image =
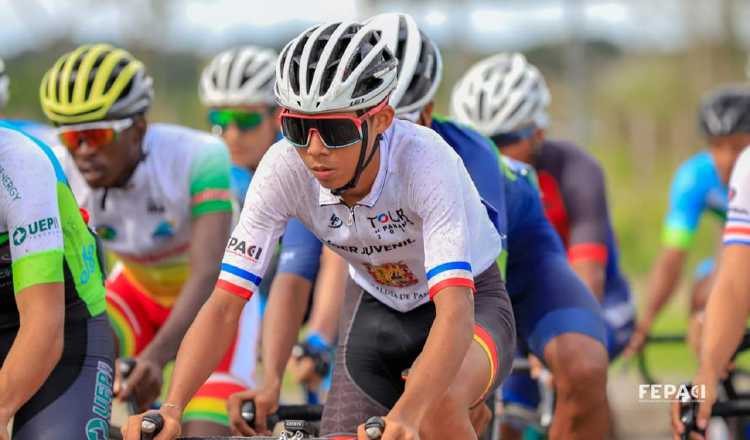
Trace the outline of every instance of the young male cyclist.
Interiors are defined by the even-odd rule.
[[[106,318],[104,279],[95,237],[87,227],[60,166],[48,146],[4,122],[0,122],[0,299],[0,439],[8,440],[7,426],[13,418],[13,438],[21,440],[47,440],[65,438],[108,438],[112,394],[114,346],[111,332]]]
[[[712,407],[717,398],[718,381],[725,376],[730,364],[747,328],[747,320],[750,315],[750,273],[748,269],[750,262],[750,202],[750,151],[746,148],[737,159],[729,184],[728,216],[723,235],[723,245],[715,277],[706,306],[700,350],[699,369],[692,383],[699,386],[705,386],[705,399],[698,405],[697,424],[700,429],[706,429],[710,416]],[[672,409],[672,420],[673,436],[676,440],[685,428],[679,416],[679,405],[675,404]],[[690,438],[703,438],[696,434]],[[741,118],[747,118],[744,113]]]
[[[571,144],[545,139],[549,93],[540,72],[520,54],[503,53],[489,58],[470,68],[454,88],[451,103],[452,112],[458,120],[469,124],[493,140],[502,153],[533,166],[538,173],[545,213],[567,248],[570,265],[602,305],[607,330],[606,345],[610,360],[614,359],[624,348],[634,326],[634,311],[627,282],[619,271],[617,250],[609,217],[602,171],[594,159],[578,147]],[[518,406],[535,408],[539,398],[536,384],[527,376],[513,375],[503,388],[504,399]],[[574,398],[566,405],[557,405],[555,423],[561,418],[574,426],[582,422],[606,428],[589,410],[590,404],[584,400]],[[569,295],[554,288],[550,289],[559,298]],[[557,392],[561,388],[558,375],[554,371]],[[607,406],[598,406],[598,414],[606,414]],[[599,431],[596,438],[602,438],[606,431]],[[559,356],[564,351],[552,349]]]
[[[630,354],[642,349],[653,323],[676,289],[702,215],[706,212],[712,213],[721,221],[725,219],[727,203],[727,184],[732,168],[740,153],[750,142],[750,88],[736,85],[717,89],[703,99],[699,114],[699,125],[709,144],[708,149],[697,154],[681,165],[674,178],[671,187],[669,212],[665,220],[662,239],[664,248],[656,261],[649,278],[645,309],[628,347]],[[691,296],[689,333],[693,348],[697,350],[703,311],[707,298],[713,266],[713,259],[709,259],[700,265]]]
[[[341,321],[347,330],[323,416],[321,431],[326,435],[354,435],[362,421],[372,415],[386,416],[385,440],[452,437],[466,439],[477,438],[469,419],[469,408],[482,402],[509,370],[514,338],[514,324],[509,302],[495,259],[501,251],[501,242],[459,157],[434,132],[393,118],[393,110],[386,102],[396,83],[397,62],[374,27],[351,22],[322,24],[308,29],[285,47],[278,62],[275,91],[278,101],[284,110],[280,118],[285,139],[274,145],[261,162],[249,190],[247,201],[233,238],[261,250],[274,245],[288,217],[296,217],[350,264],[353,277]],[[174,438],[179,432],[179,421],[184,405],[219,359],[215,348],[227,346],[245,299],[255,293],[270,259],[261,252],[252,258],[236,253],[229,247],[217,287],[189,331],[180,350],[167,403],[159,410],[167,421],[159,440]],[[298,305],[291,301],[284,307],[269,306],[265,320],[278,330],[264,341],[264,381],[255,398],[261,432],[265,414],[277,405],[281,377],[299,328],[278,318]],[[130,418],[125,438],[138,439],[141,416]],[[402,381],[401,372],[410,367],[408,379]],[[358,436],[365,437],[361,424]]]
[[[118,261],[106,282],[108,311],[115,332],[120,357],[135,357],[135,368],[117,390],[122,400],[134,396],[140,406],[145,407],[156,399],[161,389],[164,365],[175,357],[179,343],[217,278],[221,256],[230,230],[232,211],[230,187],[230,165],[226,147],[220,139],[198,131],[168,124],[148,124],[145,115],[152,102],[152,81],[143,64],[126,51],[104,44],[82,46],[62,56],[43,78],[40,90],[42,108],[49,119],[57,125],[60,138],[65,147],[65,170],[78,203],[89,211],[91,224],[103,241],[105,248],[116,256]],[[243,358],[245,340],[239,336],[222,354],[226,356],[186,410],[186,432],[197,434],[228,433],[224,401],[228,395],[249,385],[252,360]],[[243,249],[249,256],[258,250]]]

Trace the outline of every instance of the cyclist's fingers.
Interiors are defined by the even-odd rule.
[[[119,399],[123,400],[127,399],[134,394],[134,390],[142,379],[145,372],[144,367],[140,364],[136,364],[132,371],[126,380],[121,380],[120,391],[118,395]]]
[[[128,417],[127,422],[121,429],[121,431],[124,440],[140,440],[140,429],[142,418],[142,414],[141,414]]]
[[[675,438],[678,438],[680,433],[684,432],[684,426],[680,418],[680,406],[679,402],[673,402],[670,408],[672,430],[674,434]]]
[[[161,431],[153,440],[174,440],[180,435],[181,431],[180,423],[174,419],[169,417],[164,417],[164,425]]]
[[[711,414],[712,404],[705,400],[699,404],[697,416],[697,426],[700,428],[705,430],[706,428]]]
[[[230,395],[227,402],[227,408],[230,421],[230,427],[233,435],[237,435],[252,436],[256,434],[252,427],[247,424],[241,415],[241,406],[244,401],[254,399],[255,393],[249,390],[248,390]]]

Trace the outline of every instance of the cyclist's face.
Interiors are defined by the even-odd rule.
[[[118,134],[112,143],[94,149],[84,143],[71,154],[78,169],[90,187],[95,188],[113,187],[119,184],[127,173],[131,172],[135,163],[139,160],[141,153],[141,146],[147,123],[142,116],[135,116],[132,125]]]
[[[500,148],[502,154],[515,160],[528,164],[533,165],[535,155],[537,148],[544,140],[544,131],[541,129],[536,129],[533,135],[527,138],[511,144],[506,145]]]
[[[307,167],[323,187],[330,189],[339,188],[347,184],[354,174],[360,153],[361,141],[347,147],[332,149],[327,148],[317,133],[313,132],[310,136],[309,147],[296,149]],[[381,134],[391,125],[394,113],[393,108],[386,105],[381,111],[365,119],[368,126],[368,146],[366,154],[369,155],[376,139],[376,135]],[[368,182],[367,177],[372,174],[365,171],[357,186],[371,186],[372,181]],[[365,170],[371,170],[379,161],[376,156]],[[342,113],[356,118],[356,113]]]
[[[272,107],[264,104],[231,107],[231,109],[252,113],[260,113],[263,119],[259,125],[250,129],[242,130],[235,123],[231,123],[222,131],[222,136],[230,151],[231,159],[234,164],[255,171],[261,159],[268,149],[275,141],[279,130],[277,120],[277,112],[273,111]]]
[[[709,150],[713,159],[722,182],[728,183],[732,169],[739,155],[746,146],[750,145],[750,133],[740,133],[731,135],[714,137],[710,141]]]

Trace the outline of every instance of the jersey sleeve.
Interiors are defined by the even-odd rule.
[[[750,245],[750,149],[745,149],[738,159],[733,170],[729,187],[729,201],[728,216],[723,235],[723,243],[725,246],[730,245]]]
[[[258,290],[263,277],[268,268],[275,251],[276,244],[291,214],[291,201],[286,195],[294,193],[289,172],[285,174],[283,158],[276,154],[272,147],[261,162],[250,185],[239,221],[233,231],[227,244],[221,266],[221,271],[216,286],[248,300]]]
[[[315,280],[318,272],[322,247],[322,242],[297,219],[291,219],[288,223],[281,242],[281,249],[277,273],[290,273],[298,275],[312,282]]]
[[[17,294],[27,287],[40,284],[63,282],[63,262],[64,256],[63,237],[57,193],[58,180],[52,164],[37,148],[31,141],[20,136],[11,136],[0,148],[3,152],[0,164],[0,176],[2,199],[2,209],[12,261],[12,272],[14,291]]]
[[[472,185],[465,169],[459,158],[455,156],[450,160],[433,152],[424,152],[419,161],[420,171],[411,173],[410,191],[412,198],[411,205],[422,220],[425,261],[425,270],[431,299],[444,288],[452,286],[467,287],[475,291],[474,281],[472,272],[468,221],[465,206],[468,201],[464,200],[466,184]],[[434,142],[445,142],[436,137]]]
[[[669,211],[665,219],[662,234],[662,242],[664,246],[682,249],[687,249],[691,246],[704,207],[705,193],[706,189],[704,183],[693,167],[687,162],[678,170],[673,180],[670,192]]]
[[[569,216],[569,242],[568,257],[571,262],[582,260],[594,261],[605,265],[608,257],[607,238],[609,221],[607,205],[605,181],[603,173],[599,165],[593,158],[580,154],[575,160],[571,161],[566,168],[560,182]]]
[[[196,155],[191,167],[190,183],[191,211],[193,218],[207,214],[219,212],[231,212],[232,208],[231,198],[230,177],[231,173],[229,155],[225,145],[219,140],[215,138],[215,142],[207,143]]]

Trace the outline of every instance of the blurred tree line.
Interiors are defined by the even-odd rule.
[[[660,245],[661,223],[667,207],[668,186],[677,165],[705,146],[696,125],[697,108],[702,95],[719,84],[744,81],[745,54],[734,44],[723,41],[691,44],[690,48],[676,53],[630,53],[604,42],[582,41],[580,48],[585,56],[585,64],[577,85],[572,85],[564,54],[570,42],[527,50],[525,55],[544,72],[552,94],[550,136],[577,141],[591,151],[603,164],[607,173],[611,213],[619,239],[625,271],[638,280],[647,271]],[[206,130],[205,110],[198,101],[197,88],[201,68],[209,61],[193,54],[156,51],[134,39],[128,48],[145,63],[155,81],[155,103],[150,115],[151,120],[173,122]],[[42,50],[26,53],[5,61],[11,80],[11,100],[4,112],[9,116],[43,120],[38,99],[38,88],[42,75],[62,53],[76,46],[72,41],[58,41]],[[450,94],[454,83],[466,68],[484,56],[458,46],[443,48],[445,71],[442,85],[436,98],[438,112],[447,113]],[[693,261],[712,253],[717,241],[719,226],[712,221],[705,221],[701,228]],[[576,117],[585,121],[587,130],[584,136],[574,128]]]

